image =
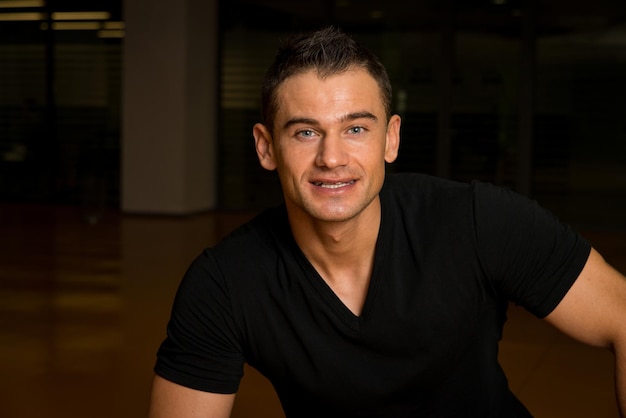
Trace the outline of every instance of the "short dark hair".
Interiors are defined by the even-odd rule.
[[[328,26],[316,31],[295,34],[290,36],[279,48],[273,63],[268,70],[262,85],[261,101],[263,122],[269,130],[273,131],[273,124],[279,104],[276,99],[276,91],[280,84],[289,77],[314,69],[321,78],[342,73],[356,67],[364,69],[375,79],[379,87],[387,119],[391,117],[392,88],[386,69],[377,56],[350,36],[334,26]]]

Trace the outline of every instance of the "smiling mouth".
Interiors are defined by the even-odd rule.
[[[313,184],[319,187],[331,189],[334,189],[342,187],[348,186],[355,183],[355,180],[349,180],[351,181],[343,182],[326,183],[324,182],[314,182]]]

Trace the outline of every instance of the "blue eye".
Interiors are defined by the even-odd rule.
[[[311,129],[302,129],[304,130],[300,130],[295,133],[296,137],[300,139],[301,140],[309,140],[315,138],[317,135],[316,131],[315,131]]]
[[[350,133],[354,134],[358,134],[362,132],[363,132],[364,128],[359,126],[354,127],[350,128]]]

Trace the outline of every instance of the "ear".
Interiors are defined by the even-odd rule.
[[[388,123],[386,136],[385,153],[385,161],[388,163],[392,163],[397,157],[399,148],[400,140],[400,133],[401,119],[399,115],[395,114],[396,115],[392,115]]]
[[[255,147],[259,161],[262,167],[269,171],[276,169],[276,163],[274,157],[273,141],[269,131],[262,123],[256,123],[253,128],[253,134],[255,141]]]

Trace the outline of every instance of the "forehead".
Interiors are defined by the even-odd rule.
[[[277,120],[283,118],[302,113],[298,116],[315,116],[310,113],[321,115],[341,111],[368,111],[384,119],[384,107],[381,90],[375,79],[364,69],[356,68],[344,72],[322,77],[314,69],[291,76],[282,82],[276,92],[277,111],[276,116]]]

